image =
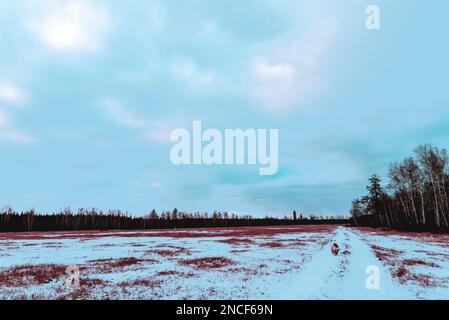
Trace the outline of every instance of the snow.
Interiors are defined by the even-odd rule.
[[[347,228],[339,228],[333,233],[332,242],[342,245],[340,255],[334,256],[331,254],[329,245],[323,246],[299,272],[290,275],[289,286],[273,292],[272,298],[287,299],[355,299],[363,300],[382,299],[407,299],[412,298],[411,293],[401,288],[400,285],[393,280],[389,272],[383,268],[366,243],[362,241],[357,233]],[[368,266],[377,266],[380,270],[380,286],[379,290],[373,289],[368,289],[366,285],[366,280],[368,276],[366,272]]]
[[[62,233],[0,234],[0,299],[364,299],[449,299],[449,248],[446,236],[437,236],[380,232],[374,230],[327,226],[294,226],[290,227],[270,227],[144,231],[72,232]],[[80,268],[80,289],[66,288],[65,280],[70,276],[60,271],[71,264]],[[371,265],[379,271],[379,288],[368,288],[366,282],[371,275],[366,271]],[[334,257],[329,249],[335,241],[340,247],[340,253]],[[23,273],[32,266],[32,274]]]

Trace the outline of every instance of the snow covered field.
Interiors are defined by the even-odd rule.
[[[281,227],[265,227],[140,231],[24,233],[0,234],[0,299],[430,299],[449,299],[449,236],[443,235],[399,233],[331,226],[285,226]],[[375,266],[379,272],[380,289],[367,289],[367,266]],[[334,241],[340,245],[340,252],[338,256],[331,255],[330,246]]]

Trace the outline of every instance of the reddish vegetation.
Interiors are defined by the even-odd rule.
[[[405,283],[410,281],[413,282],[417,282],[420,286],[427,287],[437,287],[438,285],[438,281],[434,278],[429,275],[426,275],[413,273],[403,267],[399,267],[394,274],[397,278],[399,278],[400,283],[404,284]]]
[[[159,249],[155,250],[149,250],[144,252],[147,254],[155,254],[161,256],[165,256],[163,257],[169,256],[169,257],[178,255],[183,254],[189,255],[191,254],[189,250],[185,248],[176,248],[176,250],[163,250]]]
[[[182,265],[190,266],[194,266],[199,269],[213,269],[220,268],[228,266],[235,264],[236,263],[232,260],[225,257],[205,257],[207,258],[189,259],[181,260],[178,262]]]
[[[304,246],[306,245],[306,241],[302,240],[284,240],[287,246]]]
[[[65,275],[66,266],[62,265],[46,264],[42,264],[40,265],[23,265],[17,266],[4,270],[0,272],[0,285],[5,286],[16,286],[25,287],[29,285],[33,285],[47,283],[57,279]]]
[[[151,259],[139,259],[134,257],[130,257],[128,258],[110,259],[106,259],[92,260],[88,262],[96,268],[101,272],[107,273],[109,272],[113,272],[113,269],[122,268],[143,263],[153,263],[158,261]]]
[[[419,259],[404,259],[402,260],[398,257],[405,252],[396,250],[384,248],[372,245],[371,247],[374,251],[377,257],[381,260],[386,262],[397,270],[393,271],[393,276],[397,277],[402,284],[410,281],[415,282],[424,287],[434,287],[438,286],[438,281],[433,277],[429,275],[425,274],[418,274],[411,271],[406,267],[417,266],[440,267],[436,264],[431,262],[427,262]]]
[[[230,253],[241,253],[248,252],[251,251],[246,249],[242,250],[237,250],[233,249],[235,250],[230,250]]]
[[[244,244],[242,245],[253,244],[254,242],[254,241],[250,239],[244,238],[231,238],[223,240],[218,240],[218,242],[219,242],[230,244],[237,245]]]
[[[226,271],[232,273],[244,273],[246,275],[255,275],[259,274],[259,270],[255,269],[250,269],[245,267],[241,267],[239,268],[230,268]]]
[[[137,243],[133,243],[129,244],[126,244],[133,247],[146,247],[146,246],[145,244]]]
[[[140,278],[142,279],[137,279],[129,281],[122,282],[116,285],[119,287],[125,288],[128,287],[139,286],[143,286],[151,288],[155,288],[160,287],[160,286],[162,282],[163,281],[151,279],[146,279]]]
[[[283,248],[284,246],[284,244],[282,242],[278,241],[270,241],[272,242],[267,242],[259,244],[260,247],[279,248]]]
[[[80,280],[80,286],[82,287],[86,286],[89,287],[93,287],[103,285],[107,284],[106,283],[104,280],[96,278],[87,278],[81,277]]]
[[[288,264],[289,265],[294,263],[294,261],[289,259],[286,259],[279,261],[283,263],[285,264]]]
[[[274,239],[266,237],[267,242],[260,243],[259,245],[260,247],[279,248],[283,248],[285,247],[290,248],[294,248],[300,246],[300,247],[304,246],[308,243],[306,242],[312,243],[323,239],[316,237],[312,237],[308,238],[308,241],[301,240],[295,239],[284,239],[282,240],[278,239]]]
[[[416,259],[407,259],[400,262],[403,263],[401,264],[408,266],[426,266],[430,267],[439,268],[440,266],[434,263],[430,262],[426,262],[422,260]]]
[[[371,247],[374,251],[379,260],[385,261],[391,264],[395,265],[399,263],[405,266],[420,266],[437,267],[441,267],[436,264],[431,262],[427,262],[419,259],[409,259],[399,260],[399,256],[405,252],[392,249],[380,247],[373,245]]]
[[[374,245],[371,246],[377,258],[382,261],[387,261],[393,259],[397,259],[398,257],[399,256],[405,252],[397,250],[381,247]]]
[[[399,278],[401,278],[407,274],[407,270],[404,268],[402,267],[397,270],[396,271],[394,275]]]
[[[433,257],[437,257],[447,259],[449,259],[449,254],[445,253],[437,252],[431,252],[423,250],[416,250],[416,252],[421,253],[423,253],[429,256]]]
[[[177,255],[177,253],[176,251],[168,250],[150,250],[145,252],[147,254],[155,254],[161,256],[173,256]]]
[[[161,237],[184,238],[213,237],[240,237],[269,236],[278,234],[299,233],[331,233],[337,227],[333,225],[297,225],[299,226],[247,227],[213,228],[195,229],[181,229],[171,230],[167,229],[157,230],[139,230],[135,231],[125,230],[113,230],[101,231],[97,230],[87,231],[45,232],[36,232],[22,233],[18,232],[12,233],[0,233],[0,240],[28,239],[29,240],[80,239],[86,240],[104,237]]]
[[[231,268],[227,269],[227,272],[232,273],[240,273],[244,275],[245,277],[244,281],[250,280],[249,279],[250,276],[261,275],[267,275],[269,274],[265,271],[260,270],[263,269],[267,267],[268,266],[264,264],[260,264],[257,269],[252,269],[244,267],[235,268]]]
[[[143,260],[135,258],[136,257],[131,257],[127,258],[120,258],[116,260],[111,262],[110,265],[117,268],[124,267],[137,264],[143,262]]]
[[[190,272],[188,273],[181,272],[173,270],[168,270],[166,271],[161,271],[156,274],[158,276],[177,276],[185,278],[191,278],[195,276],[195,274]]]

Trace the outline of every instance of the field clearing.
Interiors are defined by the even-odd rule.
[[[128,231],[105,231],[8,233],[0,234],[0,299],[392,299],[449,298],[449,236],[442,235],[398,233],[336,226],[280,226],[276,227],[252,227],[230,228]],[[377,266],[380,271],[380,290],[369,290],[366,286],[366,268],[369,264]],[[67,287],[66,280],[74,278],[66,271],[79,269],[79,287],[73,288]],[[331,255],[330,246],[335,240],[340,246],[340,254],[336,256]]]

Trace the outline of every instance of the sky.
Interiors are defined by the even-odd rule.
[[[449,147],[449,95],[447,90],[449,70],[446,14],[449,10],[449,3],[419,0],[406,2],[377,0],[244,0],[234,4],[228,1],[179,0],[175,1],[1,0],[0,5],[0,206],[9,205],[18,210],[33,208],[42,212],[51,212],[69,206],[73,209],[90,207],[125,210],[135,215],[147,214],[150,210],[221,211],[262,215],[282,216],[295,210],[305,214],[330,215],[347,214],[352,200],[364,193],[367,178],[374,173],[386,176],[389,163],[409,156],[417,145],[430,142],[440,147]],[[170,160],[170,132],[176,128],[191,128],[193,120],[200,120],[205,128],[279,129],[279,170],[275,176],[260,176],[255,165],[174,166]],[[380,30],[368,30],[365,26],[367,5],[377,5],[380,10]]]

